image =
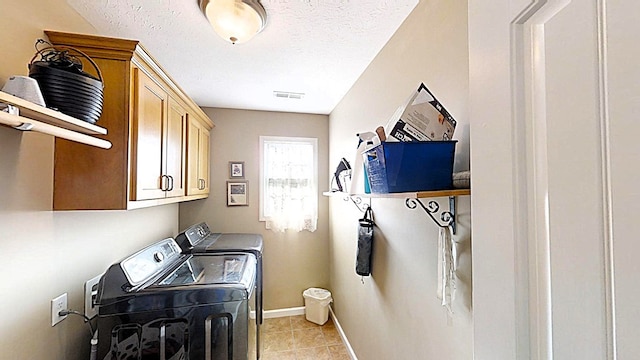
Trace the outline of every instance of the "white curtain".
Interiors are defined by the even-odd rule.
[[[264,190],[266,228],[278,232],[283,232],[287,229],[297,231],[307,230],[313,232],[317,227],[317,194],[314,146],[310,143],[298,142],[266,142],[264,149],[265,153],[264,172],[265,179]]]

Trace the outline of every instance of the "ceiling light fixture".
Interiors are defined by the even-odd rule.
[[[219,36],[233,44],[246,42],[262,30],[266,24],[266,12],[259,0],[198,0],[200,5],[201,10],[205,15]]]

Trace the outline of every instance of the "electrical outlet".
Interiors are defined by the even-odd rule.
[[[91,319],[97,315],[97,307],[95,303],[97,296],[97,289],[99,281],[102,275],[99,275],[85,282],[84,291],[84,315]]]
[[[63,310],[67,310],[67,293],[65,293],[51,300],[51,325],[54,326],[58,323],[63,320],[67,317],[66,315],[62,316],[59,315],[59,312]]]

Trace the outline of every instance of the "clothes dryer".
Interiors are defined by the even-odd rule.
[[[260,234],[242,233],[213,233],[205,222],[200,222],[189,227],[176,236],[176,241],[181,248],[184,254],[198,254],[243,253],[252,254],[256,259],[256,292],[254,309],[255,311],[256,335],[256,357],[260,359],[261,339],[261,325],[263,321],[263,239]]]

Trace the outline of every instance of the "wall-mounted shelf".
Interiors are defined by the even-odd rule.
[[[471,195],[471,189],[453,189],[451,190],[443,190],[412,192],[398,193],[376,194],[353,194],[342,192],[324,192],[323,195],[328,196],[341,196],[346,200],[350,200],[357,206],[359,210],[364,211],[361,198],[394,198],[405,199],[405,205],[410,209],[416,209],[419,205],[438,226],[443,228],[450,227],[454,235],[456,233],[455,198],[458,196]],[[438,202],[434,200],[429,201],[426,206],[420,199],[429,198],[437,198],[440,197],[449,197],[449,210],[441,212],[438,220],[434,215],[440,212],[440,206]],[[365,203],[364,209],[371,205]]]
[[[108,131],[103,128],[39,105],[30,102],[4,92],[0,91],[0,103],[9,104],[19,109],[19,115],[15,115],[0,110],[0,124],[8,126],[23,131],[34,131],[101,148],[108,149],[112,147],[110,142],[90,135],[105,135]]]
[[[323,192],[323,196],[336,197],[342,197],[344,201],[350,201],[362,212],[364,212],[371,206],[370,201],[367,203],[363,202],[362,198],[369,197],[367,196],[372,194],[353,194],[342,192],[334,191],[336,192]]]
[[[343,192],[323,192],[323,195],[328,196],[358,197],[365,198],[430,198],[456,196],[471,195],[471,189],[452,189],[450,190],[444,190],[424,191],[414,192],[392,193],[379,194],[375,193],[358,194],[354,194]]]

